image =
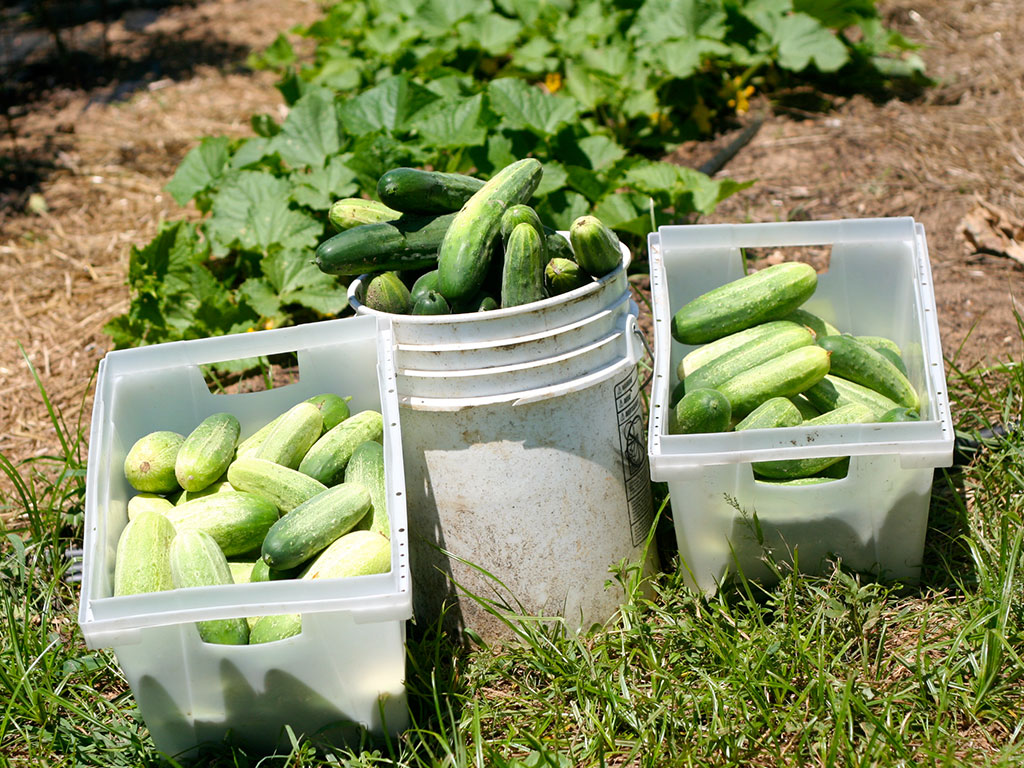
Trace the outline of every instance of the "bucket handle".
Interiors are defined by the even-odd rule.
[[[635,317],[633,317],[631,325],[632,333],[638,337],[645,351],[653,366],[654,361],[654,356],[651,345],[639,325]],[[653,377],[653,367],[640,387],[640,391],[646,389]]]

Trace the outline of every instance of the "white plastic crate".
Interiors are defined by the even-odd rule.
[[[403,730],[407,716],[404,680],[405,622],[411,615],[404,471],[390,322],[367,317],[335,320],[270,331],[172,343],[112,352],[100,364],[92,418],[86,494],[83,576],[79,622],[88,647],[112,647],[158,750],[173,755],[226,737],[265,752],[288,742],[285,727],[333,742],[344,741],[364,728],[377,733]],[[392,566],[389,573],[347,579],[285,580],[112,597],[115,543],[127,522],[126,503],[134,492],[124,478],[123,463],[130,446],[144,434],[161,428],[187,434],[208,415],[226,410],[239,418],[243,438],[294,404],[325,391],[351,397],[350,410],[376,409],[383,413],[387,502],[391,528]],[[299,381],[266,391],[240,394],[211,394],[199,366],[215,362],[290,352],[297,353]],[[259,615],[302,613],[302,634],[276,642],[243,647],[202,643],[194,621]]]
[[[654,318],[655,362],[648,443],[652,480],[667,482],[681,561],[692,587],[710,592],[737,566],[749,578],[772,580],[765,554],[781,564],[797,562],[801,571],[816,572],[829,557],[839,556],[847,566],[910,582],[919,576],[934,468],[952,464],[953,435],[924,229],[910,217],[785,223],[664,226],[648,237]],[[920,422],[789,428],[692,435],[668,435],[668,402],[679,360],[694,347],[677,343],[670,335],[671,317],[682,305],[710,289],[743,276],[743,248],[785,249],[798,246],[831,246],[828,271],[819,275],[817,291],[804,306],[849,334],[887,336],[899,344],[922,402]],[[754,480],[751,464],[754,460],[852,456],[848,476],[825,484],[779,487]]]

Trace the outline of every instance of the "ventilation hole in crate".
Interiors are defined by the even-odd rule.
[[[300,379],[297,355],[293,352],[265,356],[228,360],[201,366],[204,379],[210,392],[214,394],[235,394],[269,390],[297,383]]]

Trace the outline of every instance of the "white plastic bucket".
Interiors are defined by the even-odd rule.
[[[517,613],[562,620],[573,630],[609,620],[625,597],[609,571],[622,562],[642,563],[647,572],[657,567],[656,551],[647,545],[653,514],[637,365],[643,349],[636,326],[637,307],[629,298],[625,253],[622,267],[604,279],[567,294],[520,307],[463,315],[421,316],[389,315],[396,341],[397,391],[402,420],[415,615],[432,622],[448,602],[449,629],[470,628],[490,643],[508,638],[511,633],[498,614],[505,605]],[[359,302],[359,286],[349,291],[352,305],[360,315],[374,313]],[[431,368],[408,367],[423,354],[431,355]],[[474,596],[496,604],[485,609]]]

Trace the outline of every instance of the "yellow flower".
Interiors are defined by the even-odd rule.
[[[554,93],[561,89],[563,83],[561,74],[558,72],[551,72],[546,74],[545,79],[545,86],[550,93]]]
[[[269,319],[265,321],[264,325],[264,329],[266,330],[270,330],[274,328],[275,324],[273,319]]]
[[[708,107],[702,98],[698,97],[697,105],[693,109],[691,113],[691,118],[701,132],[706,134],[711,132],[711,124],[710,120],[714,113]]]

